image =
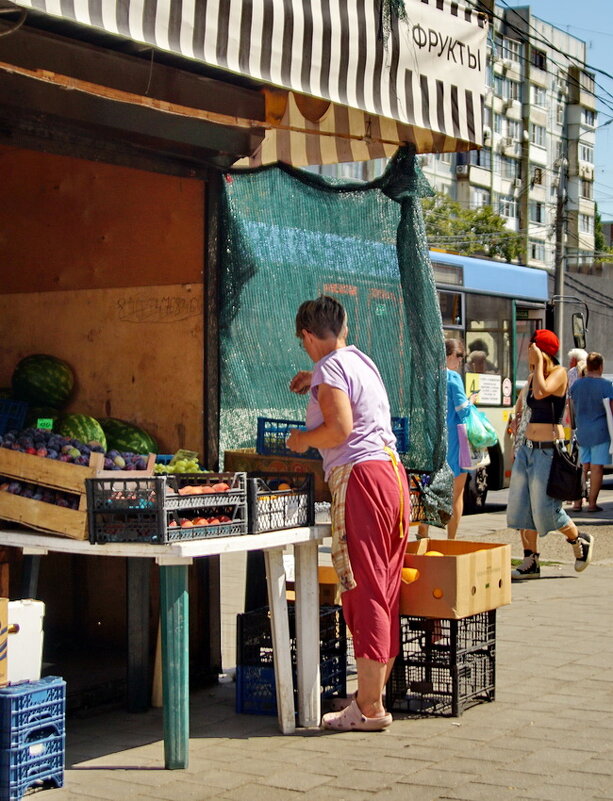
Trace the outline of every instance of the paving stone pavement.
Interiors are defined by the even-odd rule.
[[[612,615],[613,561],[597,559],[584,574],[575,574],[570,558],[544,570],[542,579],[514,584],[512,604],[497,611],[496,700],[470,708],[459,718],[397,716],[391,729],[382,733],[333,734],[305,729],[290,737],[279,734],[274,718],[234,714],[234,684],[228,680],[211,689],[192,693],[190,763],[185,771],[165,771],[163,765],[161,709],[134,716],[119,710],[68,721],[65,788],[46,791],[40,801],[112,801],[158,799],[165,801],[436,801],[447,799],[459,801],[596,801],[613,800],[613,630]],[[517,555],[516,532],[506,532],[503,511],[463,519],[459,535],[465,539],[492,538],[512,542]],[[613,490],[604,490],[600,500],[605,510],[593,524],[604,547],[613,519]]]

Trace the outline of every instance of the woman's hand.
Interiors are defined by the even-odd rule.
[[[304,441],[304,436],[305,432],[298,429],[291,429],[285,445],[294,452],[299,453],[303,453],[307,451],[309,446]]]
[[[312,377],[312,371],[307,371],[303,370],[298,372],[290,381],[289,386],[290,391],[302,395],[307,394],[310,388]]]
[[[534,342],[530,344],[528,355],[529,357],[529,362],[536,365],[543,362],[543,354],[541,350],[537,346]]]

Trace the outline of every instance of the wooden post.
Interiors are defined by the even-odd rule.
[[[189,619],[188,592],[188,564],[160,565],[160,603],[161,607],[163,695],[164,703],[163,715],[165,767],[170,770],[187,768],[189,759]]]
[[[295,731],[295,716],[288,611],[287,606],[285,573],[283,563],[283,548],[274,548],[265,550],[265,555],[272,634],[278,716],[280,729],[283,734],[289,734]]]
[[[127,615],[127,708],[129,712],[143,712],[148,710],[150,705],[149,633],[150,564],[150,558],[126,558],[126,593]]]
[[[9,598],[10,594],[9,580],[10,574],[9,566],[10,564],[9,549],[1,547],[0,550],[0,597]]]
[[[298,722],[300,726],[310,727],[319,725],[320,711],[321,704],[319,606],[318,565],[318,543],[313,541],[295,546],[296,628],[297,677],[298,689]]]

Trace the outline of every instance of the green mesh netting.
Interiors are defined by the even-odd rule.
[[[234,171],[225,175],[222,203],[222,260],[220,330],[221,385],[220,451],[255,446],[257,417],[305,420],[306,399],[289,391],[288,382],[295,372],[312,366],[294,334],[295,313],[301,302],[324,293],[336,296],[348,311],[349,341],[370,355],[379,367],[389,395],[392,415],[409,419],[409,450],[402,458],[408,469],[432,473],[425,495],[429,520],[444,523],[451,513],[451,473],[446,463],[446,380],[442,326],[419,198],[432,194],[411,150],[403,147],[391,161],[384,175],[370,183],[342,182],[279,165],[252,171]]]

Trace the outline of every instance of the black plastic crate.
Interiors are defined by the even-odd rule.
[[[490,611],[457,620],[427,618],[401,615],[401,651],[395,662],[386,691],[386,703],[389,709],[413,712],[425,715],[443,715],[460,716],[465,709],[478,703],[495,700],[495,665],[496,611]]]
[[[133,479],[109,478],[86,479],[88,510],[89,538],[91,543],[118,542],[141,542],[164,543],[185,540],[247,534],[246,474],[238,473],[175,474]],[[216,485],[226,485],[228,490],[216,489]],[[201,488],[208,488],[203,494]]]
[[[248,529],[251,534],[311,525],[315,522],[314,479],[313,473],[248,472],[247,477]]]
[[[410,495],[411,507],[411,522],[420,522],[426,520],[426,513],[424,501],[424,487],[429,481],[429,475],[427,474],[407,471],[407,475]]]
[[[267,608],[237,615],[236,713],[273,715],[277,712],[270,613]],[[341,697],[346,696],[347,660],[347,643],[346,628],[340,607],[320,607],[320,677],[322,698]],[[293,668],[294,698],[297,705],[295,618],[294,609],[291,605],[289,609],[291,655]]]

